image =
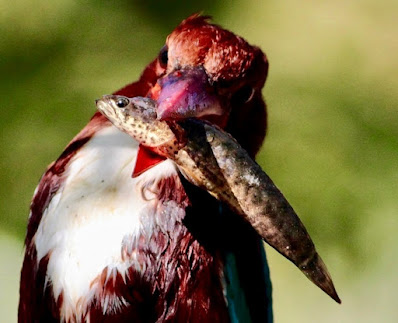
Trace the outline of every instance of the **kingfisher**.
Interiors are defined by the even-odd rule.
[[[25,252],[20,283],[19,322],[272,322],[272,290],[263,242],[251,226],[205,191],[187,182],[172,161],[156,154],[113,126],[104,116],[97,112],[83,129],[70,142],[57,160],[50,165],[38,184],[32,200],[25,243]],[[180,23],[168,37],[158,55],[143,71],[139,80],[114,93],[129,97],[145,96],[162,102],[159,114],[170,119],[197,118],[206,120],[230,133],[253,159],[259,150],[266,135],[267,121],[266,106],[262,93],[268,71],[268,59],[260,48],[251,45],[242,38],[210,22],[210,17],[194,14]]]

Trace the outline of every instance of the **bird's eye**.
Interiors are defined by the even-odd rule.
[[[122,97],[124,98],[120,98],[116,101],[116,105],[120,108],[123,108],[127,106],[129,103],[129,102],[128,98]]]
[[[159,61],[161,66],[165,68],[167,66],[168,62],[168,48],[166,44],[161,50],[159,54]]]
[[[252,99],[253,96],[255,91],[252,87],[248,86],[244,86],[236,92],[233,99],[237,101],[239,102],[237,103],[243,104],[247,102]]]

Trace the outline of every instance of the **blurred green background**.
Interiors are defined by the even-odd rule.
[[[397,184],[398,178],[398,2],[394,0],[370,1],[275,1],[214,1],[189,2],[126,1],[20,0],[12,1],[0,0],[0,149],[0,310],[2,322],[16,322],[19,272],[21,266],[24,237],[30,200],[37,182],[48,164],[58,156],[69,141],[86,123],[95,110],[94,99],[111,92],[136,79],[146,64],[158,53],[166,36],[183,18],[196,11],[213,15],[215,22],[246,38],[250,43],[258,45],[266,52],[270,62],[270,73],[264,92],[269,107],[269,130],[267,139],[258,159],[263,167],[285,194],[306,225],[331,272],[343,303],[339,306],[314,286],[290,263],[270,249],[269,256],[274,292],[275,322],[397,322],[398,256]]]

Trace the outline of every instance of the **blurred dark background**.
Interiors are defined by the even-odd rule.
[[[374,1],[250,1],[243,2],[233,1],[168,2],[148,1],[54,1],[0,0],[0,130],[0,312],[5,323],[16,321],[19,273],[22,259],[24,237],[30,200],[38,180],[48,164],[58,156],[69,141],[86,123],[95,110],[94,99],[111,92],[137,79],[144,66],[157,55],[167,35],[182,19],[195,12],[212,15],[215,22],[242,36],[265,51],[270,61],[270,72],[264,91],[269,113],[269,132],[258,161],[285,194],[306,225],[331,272],[343,302],[340,307],[309,282],[294,266],[270,249],[269,258],[274,289],[276,322],[396,322],[398,318],[395,292],[398,287],[397,229],[398,155],[398,2],[390,0]]]

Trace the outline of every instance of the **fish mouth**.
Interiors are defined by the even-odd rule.
[[[98,99],[95,100],[96,106],[99,111],[104,115],[107,117],[112,117],[110,116],[114,115],[114,111],[112,108],[114,100],[114,96],[112,95],[104,95],[102,98]]]
[[[107,98],[109,96],[105,95],[100,99],[96,99],[95,102],[97,108],[101,113],[106,115],[106,111],[107,113],[109,110],[109,102]]]

